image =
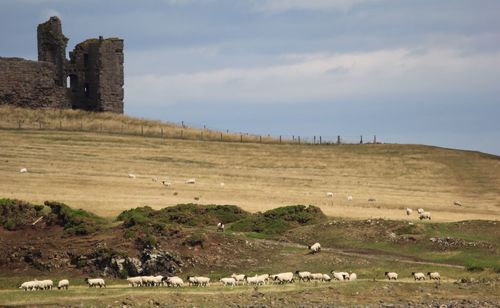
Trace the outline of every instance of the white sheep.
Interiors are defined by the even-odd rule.
[[[195,285],[199,284],[198,283],[195,277],[191,276],[187,276],[187,280],[190,286]]]
[[[282,284],[287,283],[292,283],[294,282],[293,273],[291,272],[284,272],[286,273],[281,273],[277,274],[274,276],[274,280]]]
[[[220,187],[223,187],[221,188],[225,187],[225,183],[223,182],[221,182],[220,185]]]
[[[352,201],[353,199],[354,198],[350,195],[348,196],[347,197],[347,201]]]
[[[152,277],[153,286],[161,286],[163,283],[163,276],[159,275],[155,276]]]
[[[27,173],[28,171],[28,169],[26,168],[21,168],[19,172],[22,173]]]
[[[209,286],[210,284],[210,278],[201,276],[193,276],[195,277],[188,276],[188,280],[191,284],[196,285],[199,287],[202,286]]]
[[[311,279],[311,273],[307,271],[298,271],[297,269],[296,274],[298,275],[299,279],[299,281],[307,281],[305,280],[310,281]]]
[[[185,184],[195,184],[196,182],[197,181],[193,178],[186,180]]]
[[[416,273],[417,272],[412,272],[412,276],[414,277],[414,280],[425,280],[425,276],[424,274],[420,272]]]
[[[323,279],[321,280],[328,282],[332,280],[332,278],[327,274],[323,274]]]
[[[251,277],[245,276],[245,280],[247,284],[252,285],[263,285],[265,282],[263,278],[256,275],[257,276]]]
[[[33,281],[26,281],[28,282],[23,282],[19,288],[20,289],[24,289],[24,291],[28,291],[35,290],[35,289],[37,282]]]
[[[136,175],[131,173],[129,173],[128,176],[129,178],[134,179],[136,178]]]
[[[268,281],[270,276],[269,274],[262,274],[260,275],[256,275],[258,278],[263,280],[265,285]]]
[[[236,280],[236,284],[237,283],[241,282],[244,283],[245,279],[246,276],[243,274],[236,274],[234,273],[230,276]]]
[[[389,279],[387,280],[397,280],[398,278],[398,274],[395,272],[385,272],[385,276]]]
[[[333,192],[326,192],[326,197],[333,197],[334,193],[333,195]]]
[[[166,187],[171,187],[172,184],[170,184],[172,183],[167,181],[163,180],[161,181],[162,185],[164,185]]]
[[[313,280],[317,280],[322,281],[323,279],[323,274],[321,273],[311,273],[310,275],[310,279]]]
[[[321,246],[320,244],[316,242],[316,243],[312,244],[314,245],[308,246],[309,251],[310,249],[312,254],[317,253],[321,251]]]
[[[43,280],[39,282],[42,284],[41,285],[44,290],[52,290],[53,286],[53,281],[51,280]]]
[[[419,219],[421,220],[426,219],[431,220],[431,213],[429,212],[422,212],[421,214],[420,212]]]
[[[424,212],[424,209],[422,208],[418,208],[417,211],[418,214],[420,214]]]
[[[332,276],[333,274],[333,279],[341,281],[344,281],[344,276],[342,272],[339,272],[331,271]]]
[[[217,225],[217,232],[224,232],[225,226],[222,222],[219,222]]]
[[[104,279],[100,278],[95,278],[93,279],[89,278],[85,278],[85,282],[87,283],[89,287],[95,287],[99,286],[99,288],[105,287],[106,289],[106,285]]]
[[[69,286],[69,280],[65,279],[58,281],[58,287],[57,287],[60,291],[60,289],[64,289],[68,290]]]
[[[139,277],[129,277],[126,279],[131,287],[138,287],[142,286],[142,277],[138,276]]]
[[[430,280],[440,280],[440,274],[437,272],[428,272],[427,275],[429,276]]]
[[[406,215],[409,216],[412,214],[413,210],[410,208],[406,208]]]
[[[221,278],[220,281],[225,286],[230,286],[234,287],[236,285],[236,281],[235,278],[229,277],[227,278]]]
[[[164,277],[162,280],[162,281],[167,283],[167,286],[177,287],[181,287],[182,286],[184,282],[183,281],[180,277],[174,276],[172,277]]]
[[[349,276],[349,281],[353,281],[357,279],[357,274],[355,273],[351,273]]]

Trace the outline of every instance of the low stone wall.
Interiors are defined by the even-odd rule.
[[[19,58],[6,58],[0,57],[0,104],[7,104],[24,107],[39,108],[44,108],[48,107],[55,108],[71,108],[70,101],[67,96],[67,89],[63,87],[56,85],[54,78],[56,69],[54,64],[47,62],[43,62],[31,61]]]

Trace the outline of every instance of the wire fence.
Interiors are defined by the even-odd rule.
[[[327,136],[323,135],[304,136],[298,135],[288,135],[254,134],[209,128],[205,125],[198,127],[191,123],[189,124],[185,122],[177,123],[168,123],[164,124],[154,121],[150,122],[143,120],[130,123],[105,119],[107,120],[95,119],[76,119],[66,118],[62,119],[38,120],[14,119],[0,119],[0,129],[31,130],[48,130],[69,131],[103,133],[111,134],[141,136],[165,139],[179,139],[209,141],[250,143],[289,144],[314,144],[318,145],[341,144],[370,144],[379,143],[376,134],[367,138],[361,135],[331,135]]]

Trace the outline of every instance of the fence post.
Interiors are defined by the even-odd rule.
[[[282,139],[281,134],[279,137],[279,142],[281,145]]]
[[[295,141],[295,137],[296,136],[292,135],[292,141]]]
[[[243,140],[243,134],[240,134],[240,141],[242,144]]]
[[[337,137],[337,144],[340,144],[341,143],[341,139],[339,134]]]
[[[377,140],[376,135],[374,135],[373,142],[375,145],[377,142]]]
[[[363,137],[361,134],[360,139],[360,144],[363,144]]]
[[[322,142],[322,136],[319,136],[319,143],[321,146]]]
[[[143,126],[142,124],[141,127],[141,135],[144,135]]]
[[[302,143],[301,142],[300,140],[300,136],[298,136],[298,144]]]
[[[262,136],[260,134],[259,138],[259,142],[262,143]]]
[[[314,136],[313,139],[313,144],[316,144],[316,136]]]
[[[223,134],[221,131],[220,136],[220,141],[223,141]]]

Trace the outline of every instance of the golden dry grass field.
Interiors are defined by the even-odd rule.
[[[28,130],[0,129],[0,196],[36,202],[56,200],[106,216],[114,216],[126,209],[147,205],[156,209],[181,203],[234,204],[250,211],[261,211],[290,204],[311,204],[320,206],[327,215],[357,218],[383,217],[394,219],[407,219],[403,208],[423,208],[432,212],[432,219],[436,221],[453,221],[467,219],[500,219],[500,157],[492,155],[418,145],[374,144],[358,145],[311,145],[222,142],[153,138],[138,136],[50,130]],[[152,181],[153,177],[171,182],[171,188]],[[184,183],[187,178],[196,178],[196,185],[189,185]],[[324,195],[329,191],[335,193],[332,199]],[[27,173],[18,172],[22,167],[29,168]],[[461,207],[452,204],[456,200],[462,203]],[[128,178],[129,173],[135,174],[137,179]],[[353,201],[347,201],[347,195],[352,195]],[[368,202],[368,198],[375,198],[376,202]]]

